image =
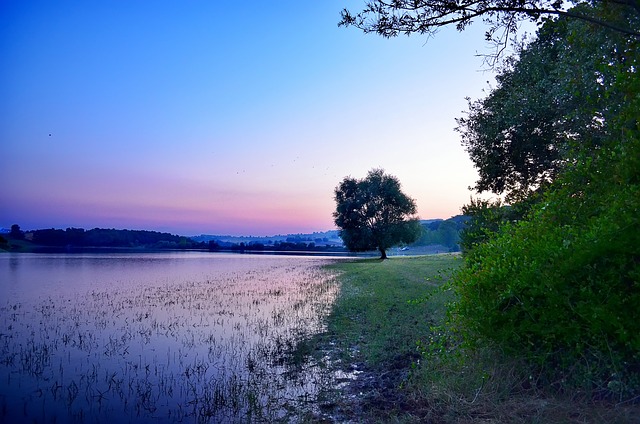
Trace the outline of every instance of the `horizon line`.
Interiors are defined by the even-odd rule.
[[[335,227],[330,229],[311,231],[313,232],[302,232],[280,233],[268,235],[240,234],[233,234],[229,233],[225,234],[217,233],[210,233],[202,232],[198,234],[194,234],[188,235],[177,232],[173,232],[165,230],[149,229],[120,228],[110,227],[95,227],[89,228],[70,226],[64,228],[51,226],[53,227],[45,227],[25,230],[21,228],[24,233],[43,230],[51,230],[49,229],[66,231],[68,229],[80,229],[84,231],[89,231],[95,229],[125,231],[145,231],[169,234],[188,238],[204,236],[256,238],[265,238],[295,235],[310,235],[318,233],[324,233],[332,231],[339,231],[339,228]],[[433,221],[450,219],[459,215],[455,215],[448,218],[439,218],[419,219],[420,222],[427,221]],[[11,226],[7,227],[0,227],[0,233],[5,234],[9,233]],[[20,224],[11,224],[15,226]]]

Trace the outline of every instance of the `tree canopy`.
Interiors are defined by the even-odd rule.
[[[381,255],[381,259],[385,259],[387,249],[400,243],[413,243],[420,235],[421,229],[416,215],[417,209],[415,201],[402,192],[400,183],[396,177],[385,174],[383,169],[372,169],[364,179],[355,179],[347,176],[335,190],[336,210],[333,215],[335,223],[340,229],[340,235],[348,249],[352,251],[359,251],[378,250]]]
[[[506,59],[496,78],[497,86],[483,99],[469,102],[469,110],[466,116],[457,120],[463,143],[479,173],[479,178],[474,189],[479,192],[488,191],[498,194],[507,194],[509,199],[521,200],[532,191],[551,182],[563,166],[572,161],[577,151],[599,148],[607,138],[612,120],[626,103],[625,94],[615,84],[621,73],[637,72],[637,65],[631,53],[638,47],[640,40],[581,21],[563,18],[546,23],[538,32],[536,39],[527,45],[520,46],[515,55]],[[582,5],[582,14],[596,14],[591,8]]]
[[[13,224],[11,227],[9,235],[11,237],[19,240],[24,239],[24,232],[19,228],[21,227],[17,224]]]

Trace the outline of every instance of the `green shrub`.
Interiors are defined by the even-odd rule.
[[[469,343],[488,341],[496,344],[508,354],[523,357],[540,368],[548,383],[576,384],[602,395],[623,397],[640,393],[640,241],[640,140],[637,123],[620,132],[623,136],[616,145],[582,157],[563,174],[523,221],[505,224],[497,235],[468,251],[465,265],[454,282],[458,299],[452,311],[455,322]]]

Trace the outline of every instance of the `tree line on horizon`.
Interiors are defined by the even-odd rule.
[[[7,237],[13,240],[20,240],[36,246],[53,247],[74,247],[78,248],[91,247],[128,248],[184,249],[195,248],[204,245],[185,237],[163,232],[144,230],[112,229],[95,228],[88,230],[80,228],[69,228],[65,230],[52,228],[25,231],[21,230],[19,225],[13,224]]]
[[[246,251],[344,251],[344,247],[332,245],[327,238],[315,238],[292,235],[283,240],[270,240],[231,242],[216,239],[200,241],[187,237],[168,233],[145,230],[113,229],[96,228],[88,230],[73,227],[65,229],[43,229],[23,231],[18,224],[13,224],[8,234],[0,235],[0,250],[20,250],[21,246],[10,243],[14,241],[21,241],[23,251],[25,243],[31,249],[40,247],[62,249],[76,249],[101,247],[110,248],[169,249],[200,249],[204,250],[241,252]],[[468,218],[461,216],[457,216],[444,220],[434,220],[422,222],[420,237],[410,246],[426,246],[439,245],[450,251],[459,251],[460,232]]]

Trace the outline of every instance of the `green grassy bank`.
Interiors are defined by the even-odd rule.
[[[438,289],[441,285],[461,261],[460,256],[448,255],[436,255],[419,257],[395,258],[383,261],[370,259],[333,265],[332,269],[340,271],[342,284],[339,298],[334,307],[328,325],[329,333],[335,336],[335,341],[342,351],[351,353],[357,346],[358,354],[355,358],[372,366],[410,363],[420,358],[416,343],[420,338],[429,335],[431,327],[443,322],[445,311],[445,300]]]
[[[330,366],[340,370],[337,385],[326,393],[321,406],[330,421],[346,422],[453,423],[576,423],[640,422],[640,408],[636,405],[619,405],[597,402],[572,392],[552,392],[536,385],[535,377],[524,364],[514,359],[508,359],[487,347],[481,347],[473,352],[463,352],[444,329],[447,302],[454,300],[449,291],[440,289],[462,263],[462,257],[455,255],[436,255],[418,257],[394,258],[383,261],[370,259],[332,264],[330,269],[339,273],[341,291],[329,317],[327,332],[319,341],[319,350],[331,358]]]

